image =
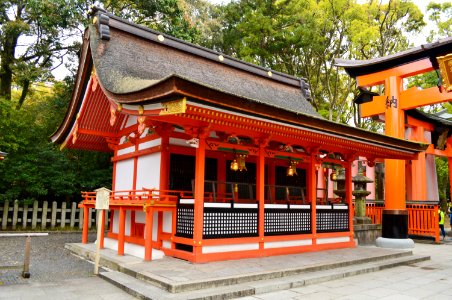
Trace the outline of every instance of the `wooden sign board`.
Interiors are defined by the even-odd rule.
[[[108,210],[109,208],[109,203],[110,195],[111,191],[108,189],[103,187],[95,190],[96,194],[96,198],[95,209],[104,209]]]
[[[441,73],[441,76],[443,85],[443,89],[447,92],[452,92],[452,53],[444,56],[437,57],[437,59]]]

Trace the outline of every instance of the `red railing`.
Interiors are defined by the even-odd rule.
[[[412,235],[421,236],[434,237],[436,242],[439,242],[438,206],[436,201],[407,201],[408,221],[408,234]],[[373,224],[382,224],[382,213],[384,209],[384,202],[366,201],[366,215],[371,219]]]
[[[145,260],[152,260],[152,245],[153,241],[152,236],[153,229],[152,227],[154,222],[152,220],[154,212],[158,212],[169,211],[175,215],[176,206],[178,199],[183,198],[192,197],[192,194],[184,191],[176,191],[147,189],[141,190],[115,191],[110,192],[109,209],[119,213],[119,230],[117,234],[113,234],[117,237],[118,243],[118,255],[124,255],[124,243],[127,241],[134,243],[143,243],[145,247]],[[127,211],[144,211],[146,215],[146,220],[145,224],[137,223],[131,230],[131,236],[125,236],[125,220]],[[95,208],[96,198],[96,192],[82,192],[83,200],[79,206],[84,209],[85,215],[88,215],[89,208]],[[86,217],[84,221],[82,237],[82,243],[87,243],[88,239],[88,223]],[[170,234],[158,231],[157,242],[161,246],[162,240],[170,240]],[[103,240],[104,238],[102,230],[100,241],[101,248],[103,248]],[[102,214],[101,224],[105,224],[105,214]],[[175,217],[172,217],[173,227],[173,233],[175,230]],[[135,235],[140,237],[135,239]]]

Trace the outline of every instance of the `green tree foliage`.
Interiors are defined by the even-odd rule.
[[[334,66],[334,58],[363,59],[386,55],[406,49],[409,45],[406,37],[407,33],[417,33],[424,25],[422,13],[410,0],[393,0],[384,5],[379,1],[370,1],[364,4],[359,4],[354,0],[281,0],[277,1],[265,0],[242,0],[225,5],[223,14],[218,15],[219,21],[214,24],[221,29],[212,40],[215,49],[250,62],[307,79],[310,85],[313,98],[312,104],[320,114],[331,120],[347,123],[353,115],[351,104],[355,91],[355,81]],[[363,126],[357,118],[356,125]]]
[[[452,6],[451,2],[447,2],[441,3],[430,2],[428,6],[427,5],[427,10],[429,15],[429,19],[434,23],[435,29],[431,30],[430,34],[427,41],[431,42],[439,38],[443,38],[452,36]]]
[[[441,157],[435,157],[435,161],[437,174],[438,187],[439,197],[441,199],[450,199],[450,188],[449,179],[448,162],[447,158]]]
[[[79,64],[75,55],[79,49],[82,31],[88,23],[87,12],[93,1],[71,0],[67,1],[55,0],[0,1],[0,41],[1,61],[0,78],[1,82],[0,105],[0,150],[8,153],[7,159],[0,161],[0,199],[33,199],[62,200],[67,198],[78,199],[81,190],[92,190],[101,186],[111,187],[112,166],[110,160],[110,154],[71,150],[60,151],[57,145],[50,144],[49,137],[58,127],[66,113],[73,87],[74,75],[63,82],[56,82],[52,85],[46,86],[41,83],[51,79],[50,71],[53,64],[67,54],[72,54],[73,69]],[[183,10],[183,3],[174,0],[156,1],[108,1],[99,1],[107,10],[135,22],[190,41],[195,41],[199,35],[190,15]]]
[[[13,84],[21,88],[21,93],[16,105],[19,110],[26,98],[32,83],[47,81],[51,76],[50,71],[54,63],[61,59],[66,52],[74,47],[73,43],[67,43],[77,27],[81,18],[79,11],[75,9],[77,0],[29,0],[25,1],[17,0],[8,1],[0,0],[0,96],[7,100],[11,100],[12,88]]]
[[[0,119],[0,146],[3,151],[8,152],[6,159],[0,162],[0,199],[14,199],[63,200],[69,198],[78,199],[81,190],[90,190],[103,186],[111,187],[111,172],[110,155],[103,153],[95,153],[73,150],[60,152],[58,146],[50,143],[48,138],[52,132],[59,124],[64,116],[72,87],[70,83],[61,82],[52,87],[37,87],[33,93],[29,95],[31,101],[25,103],[19,113],[14,108],[16,100],[13,92],[13,101],[4,100],[0,101],[2,115],[6,114],[10,117]]]
[[[168,34],[178,38],[193,42],[197,40],[199,33],[188,15],[183,9],[183,2],[176,0],[140,0],[136,1],[124,0],[104,0],[100,2],[107,11],[124,18],[137,24],[143,25],[148,27]]]

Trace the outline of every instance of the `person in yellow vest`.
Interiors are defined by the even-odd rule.
[[[445,216],[443,211],[439,208],[438,210],[439,222],[439,226],[441,231],[442,239],[444,240],[446,235],[444,227],[444,222]]]
[[[452,199],[449,203],[448,201],[448,210],[450,221],[450,226],[452,231]]]

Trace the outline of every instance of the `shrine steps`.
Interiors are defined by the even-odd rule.
[[[141,299],[171,300],[194,299],[229,299],[255,295],[309,285],[381,270],[394,267],[413,264],[430,259],[430,257],[414,255],[411,251],[378,248],[374,247],[359,247],[352,249],[343,249],[270,257],[201,264],[193,264],[179,259],[167,258],[150,262],[144,262],[140,259],[129,256],[118,257],[113,251],[106,249],[102,250],[101,263],[110,269],[100,272],[100,277],[121,288],[132,295]],[[94,254],[94,246],[80,244],[68,244],[67,248],[81,256],[92,259]]]

